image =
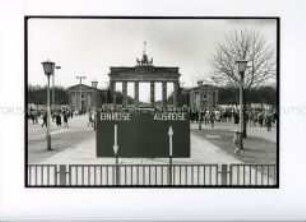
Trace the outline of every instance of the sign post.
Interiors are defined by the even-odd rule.
[[[172,164],[173,148],[173,142],[172,144],[173,140],[172,141],[173,137],[173,133],[174,135],[173,131],[172,126],[170,126],[168,131],[169,141],[169,175],[168,182],[169,180],[169,185],[172,185]]]
[[[115,175],[116,185],[119,185],[119,158],[118,151],[119,149],[118,142],[117,138],[118,140],[118,128],[117,124],[114,124],[114,143],[113,148],[115,156]]]

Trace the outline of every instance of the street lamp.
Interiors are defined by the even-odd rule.
[[[248,61],[246,60],[237,60],[236,63],[238,68],[238,72],[240,77],[239,92],[239,102],[240,106],[239,113],[240,124],[240,128],[237,132],[236,137],[238,145],[238,149],[235,151],[237,152],[244,149],[243,142],[243,137],[244,119],[244,92],[243,94],[244,86],[244,77],[247,66]]]
[[[53,110],[55,110],[55,72],[52,76],[52,102]],[[59,70],[60,68],[61,70],[61,66],[55,66],[55,69]]]
[[[92,82],[93,94],[93,105],[92,103],[94,110],[97,108],[97,100],[96,102],[97,97],[96,99],[97,95],[96,96],[97,89],[98,81],[92,81],[91,84]]]
[[[76,76],[77,80],[78,78],[80,82],[79,84],[80,92],[79,91],[80,96],[80,100],[79,103],[80,101],[79,105],[80,111],[81,113],[83,111],[82,102],[82,80],[87,78],[85,77],[87,76]]]
[[[50,120],[51,116],[50,107],[50,76],[55,74],[54,73],[55,63],[50,61],[44,61],[46,62],[42,62],[43,67],[45,75],[47,76],[47,84],[48,82],[47,89],[47,150],[50,151],[51,151],[51,144],[50,127]]]
[[[98,107],[97,100],[97,91],[98,81],[92,81],[93,95],[92,93],[93,103],[94,119],[94,130],[96,130],[97,122],[97,105]]]

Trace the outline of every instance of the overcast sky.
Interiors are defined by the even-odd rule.
[[[147,55],[154,58],[154,66],[178,66],[181,74],[181,82],[186,86],[195,85],[198,80],[208,78],[211,72],[211,59],[217,43],[223,40],[226,34],[232,30],[250,29],[259,31],[268,42],[276,46],[276,20],[209,20],[205,19],[191,20],[156,20],[152,19],[148,20],[139,19],[135,20],[89,19],[30,19],[28,27],[28,58],[29,66],[28,78],[29,84],[45,85],[46,81],[41,64],[43,60],[50,59],[63,68],[56,72],[56,84],[66,87],[78,83],[75,75],[84,75],[88,78],[83,82],[88,85],[94,80],[99,81],[99,88],[106,88],[108,81],[109,66],[135,66],[137,57],[141,57],[143,49],[143,42],[147,41]]]

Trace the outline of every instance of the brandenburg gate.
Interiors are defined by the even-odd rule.
[[[122,89],[123,101],[122,105],[126,107],[128,103],[127,92],[127,86],[129,82],[134,83],[134,99],[136,107],[139,103],[139,82],[150,82],[150,105],[155,107],[155,84],[160,82],[162,85],[162,106],[165,107],[167,106],[167,83],[173,83],[173,94],[171,95],[173,100],[173,105],[174,107],[178,106],[179,82],[179,78],[180,76],[178,67],[170,67],[154,66],[152,57],[149,61],[148,57],[144,51],[141,59],[136,60],[137,64],[133,67],[111,67],[109,75],[110,79],[110,89],[112,96],[112,103],[116,105],[116,83],[122,82]]]

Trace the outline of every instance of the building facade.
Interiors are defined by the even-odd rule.
[[[82,112],[87,112],[96,108],[97,108],[101,107],[102,103],[107,101],[108,94],[106,90],[101,90],[96,87],[88,86],[84,84],[78,84],[68,88],[69,104],[70,108],[77,111]]]
[[[212,85],[204,84],[199,84],[198,86],[193,88],[189,89],[189,105],[192,110],[198,110],[196,111],[202,110],[213,109],[217,107],[218,105],[218,89]]]
[[[145,82],[150,83],[150,106],[156,106],[157,104],[155,93],[155,84],[160,82],[162,85],[162,97],[161,106],[164,107],[170,104],[174,106],[178,106],[179,82],[180,75],[178,67],[169,67],[153,66],[153,59],[149,59],[145,52],[143,52],[142,58],[136,60],[137,64],[133,67],[111,67],[109,75],[110,81],[110,90],[112,97],[112,104],[118,104],[115,91],[116,91],[116,83],[121,82],[122,84],[122,106],[128,106],[127,86],[129,82],[134,84],[134,105],[137,106],[139,105],[139,82]],[[168,97],[167,92],[167,83],[173,83],[173,87],[174,91],[171,95],[172,101],[167,100]]]

